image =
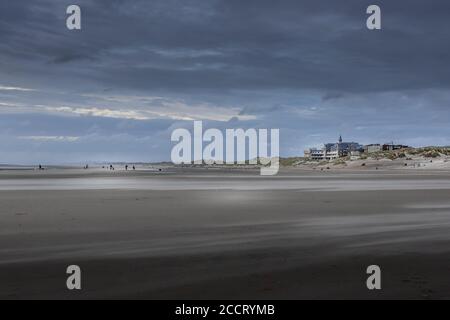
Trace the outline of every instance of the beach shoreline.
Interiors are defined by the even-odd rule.
[[[0,172],[0,238],[0,298],[7,299],[120,299],[342,299],[346,298],[361,299],[444,299],[450,296],[450,283],[446,276],[450,263],[450,202],[448,198],[450,186],[450,173],[435,171],[418,172],[392,171],[344,171],[326,172],[294,169],[284,170],[277,177],[260,177],[257,172],[236,172],[203,170],[122,172],[84,171],[76,169],[39,172]],[[383,273],[383,290],[373,293],[365,287],[366,269],[369,264],[379,264]],[[83,289],[79,292],[68,291],[65,286],[67,265],[79,265],[83,271]],[[11,180],[21,184],[21,188],[13,185]]]

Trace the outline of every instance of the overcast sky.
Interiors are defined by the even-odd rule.
[[[450,2],[446,0],[371,1],[361,0],[281,0],[148,0],[68,1],[64,0],[12,1],[0,0],[0,163],[63,163],[97,161],[158,161],[170,159],[170,134],[175,127],[192,127],[192,120],[205,120],[205,127],[226,128],[280,128],[282,156],[302,155],[304,148],[336,141],[341,133],[346,140],[368,143],[394,142],[416,146],[431,145],[450,145]],[[66,27],[66,7],[76,3],[82,8],[82,31],[69,31]],[[382,31],[371,31],[366,28],[366,7],[376,3],[382,8]]]

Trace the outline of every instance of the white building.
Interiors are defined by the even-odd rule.
[[[325,159],[325,150],[323,149],[319,149],[313,148],[305,151],[305,157],[310,159],[313,160],[320,161]]]
[[[343,142],[342,136],[337,143],[326,143],[322,149],[313,148],[305,151],[305,157],[310,159],[319,161],[324,160],[333,160],[350,155],[351,152],[355,151],[359,151],[363,148],[359,143],[353,142]]]

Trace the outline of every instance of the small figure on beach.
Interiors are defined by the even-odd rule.
[[[125,165],[125,170],[128,171],[128,165]]]
[[[134,165],[133,166],[132,168],[134,172],[136,169]]]

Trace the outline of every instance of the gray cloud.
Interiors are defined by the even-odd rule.
[[[18,62],[23,58],[44,70],[49,67],[44,63],[55,62],[69,66],[53,70],[58,77],[67,80],[73,77],[82,77],[102,85],[143,89],[227,90],[288,88],[351,91],[372,91],[448,87],[450,76],[443,67],[448,63],[450,52],[448,41],[450,3],[443,1],[398,1],[382,1],[384,28],[382,32],[370,32],[365,27],[365,9],[370,2],[351,0],[343,4],[336,1],[283,1],[275,3],[267,0],[249,1],[173,1],[78,1],[83,10],[83,31],[71,32],[65,29],[65,1],[46,1],[38,3],[16,2],[1,5],[2,61],[15,61],[8,69],[25,72]]]

